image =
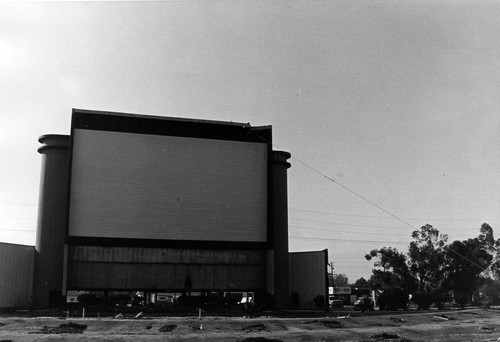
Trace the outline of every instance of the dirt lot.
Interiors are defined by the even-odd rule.
[[[466,310],[382,313],[376,312],[359,313],[351,312],[320,314],[315,317],[293,314],[283,315],[279,317],[268,316],[252,317],[226,317],[204,316],[200,319],[195,315],[184,317],[149,317],[145,315],[135,318],[131,315],[120,318],[109,317],[89,318],[26,317],[5,314],[0,316],[0,342],[37,341],[132,341],[136,342],[157,341],[236,341],[240,342],[313,341],[345,341],[360,342],[383,341],[465,341],[469,342],[486,341],[500,341],[500,310],[468,309]]]

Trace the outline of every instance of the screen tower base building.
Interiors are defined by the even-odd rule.
[[[125,114],[74,109],[70,136],[49,135],[41,137],[42,170],[34,284],[34,306],[44,307],[54,303],[69,290],[96,291],[122,291],[177,292],[249,291],[274,294],[276,308],[288,308],[290,295],[288,249],[287,188],[288,152],[272,151],[272,131],[270,126],[253,127],[249,124]]]

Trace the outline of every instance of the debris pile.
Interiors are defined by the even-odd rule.
[[[344,326],[342,322],[334,320],[314,320],[309,322],[310,324],[313,323],[317,323],[322,324],[326,327],[335,329],[337,328],[341,328]]]
[[[255,324],[253,325],[247,326],[242,329],[246,332],[255,332],[268,331],[267,327],[263,324]]]
[[[370,336],[368,341],[362,341],[365,342],[370,342],[374,341],[381,342],[410,342],[412,341],[398,334],[394,334],[383,333],[379,334]]]
[[[240,342],[282,342],[284,341],[273,339],[271,339],[263,337],[251,337],[243,340]]]
[[[87,326],[86,325],[78,324],[70,322],[70,323],[66,324],[62,324],[58,327],[51,327],[45,326],[41,329],[40,333],[49,334],[63,334],[61,333],[76,334],[82,333],[86,330]]]
[[[159,330],[161,332],[172,332],[176,327],[177,329],[177,325],[173,324],[171,325],[166,325],[162,326]]]
[[[479,329],[487,331],[491,333],[496,331],[497,330],[493,327],[487,326],[480,326],[480,328]],[[500,338],[499,339],[500,341]]]
[[[433,318],[437,320],[447,321],[450,320],[454,320],[455,318],[447,316],[443,314],[441,315],[434,315]]]
[[[407,321],[407,320],[400,318],[394,317],[390,317],[390,320],[395,321],[393,322],[406,323]]]

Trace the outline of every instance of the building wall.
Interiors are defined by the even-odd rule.
[[[318,309],[314,301],[317,296],[323,296],[324,300],[324,304],[323,309],[328,308],[328,290],[327,273],[328,250],[321,251],[290,253],[289,257],[290,265],[290,290],[292,295],[296,291],[298,302],[294,303],[292,298],[292,307],[303,309]]]
[[[264,290],[266,282],[266,251],[236,250],[212,250],[156,248],[80,246],[68,246],[68,266],[67,289],[86,289],[161,290],[174,290],[181,291],[186,289],[186,282],[189,276],[192,290],[213,290],[217,289],[246,290]]]
[[[0,308],[21,308],[30,307],[32,300],[33,271],[34,263],[34,247],[4,243],[0,243]]]
[[[48,135],[41,137],[42,170],[33,291],[34,307],[56,306],[68,290],[184,290],[189,282],[191,290],[245,290],[266,291],[274,295],[276,308],[287,308],[289,303],[287,189],[288,152],[272,151],[272,127],[250,127],[250,125],[77,110],[73,110],[71,136]],[[92,144],[87,140],[78,150],[75,133],[94,131],[88,137],[95,138],[103,132],[112,132],[104,141],[113,136],[115,143],[124,136],[135,138],[126,143],[113,145],[110,156],[121,155],[120,163],[112,163],[111,177],[94,186],[111,159],[106,157],[94,160],[93,154],[77,163],[79,157],[92,145],[98,154],[102,144]],[[197,189],[188,194],[196,194],[207,185],[218,185],[216,189],[185,204],[187,209],[175,210],[188,197],[177,194],[183,189]],[[190,182],[182,170],[183,165],[190,169],[218,171],[203,173]],[[180,142],[184,144],[165,146],[150,159],[147,155],[152,148],[159,148],[157,142]],[[185,151],[187,146],[196,147],[190,159],[174,151]],[[133,216],[136,221],[128,220],[131,208],[145,209],[144,213]],[[136,145],[147,137],[152,146],[139,151]],[[165,180],[166,171],[172,171],[173,178],[159,183],[154,182],[155,178]],[[93,201],[102,192],[114,194],[101,201]],[[119,201],[136,195],[138,189],[144,191],[122,206]],[[196,144],[200,142],[217,144],[211,150]],[[148,171],[138,175],[129,166],[139,167]],[[220,159],[204,157],[215,151]],[[128,171],[127,177],[118,177],[116,172]],[[105,192],[113,181],[118,183],[110,192]],[[126,179],[134,179],[136,187],[130,187]],[[76,187],[84,195],[75,200]],[[228,171],[234,173],[233,182],[228,182]],[[212,229],[199,231],[194,229],[207,226]],[[163,234],[174,226],[179,230]],[[159,189],[167,191],[152,197]],[[96,168],[92,170],[85,169],[93,164]],[[166,212],[169,216],[155,217]],[[182,165],[169,166],[176,161]],[[185,182],[178,186],[178,178]],[[200,215],[207,211],[214,215]],[[214,160],[216,166],[208,167]],[[169,158],[163,156],[169,150]],[[212,175],[219,177],[212,181]]]

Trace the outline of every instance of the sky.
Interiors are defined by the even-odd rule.
[[[69,134],[72,108],[249,123],[253,126],[272,125],[274,149],[292,153],[288,174],[289,248],[291,252],[327,249],[336,273],[345,273],[350,281],[371,276],[372,263],[363,258],[372,249],[390,245],[405,253],[413,230],[430,223],[453,241],[477,236],[482,222],[489,223],[500,238],[500,1],[393,1],[371,0],[345,1],[285,1],[215,0],[211,1],[90,2],[0,2],[0,151],[3,161],[0,171],[0,242],[34,245],[35,238],[41,159],[37,138],[44,134]]]

